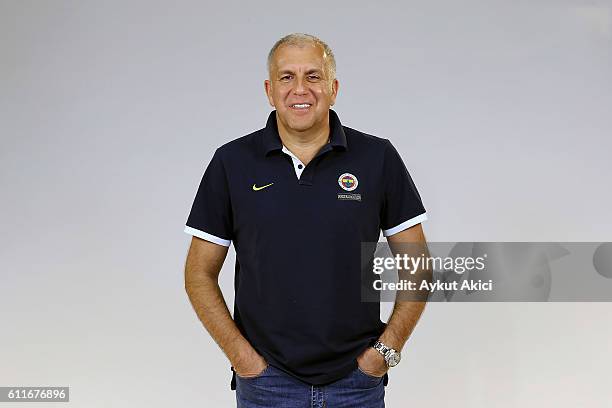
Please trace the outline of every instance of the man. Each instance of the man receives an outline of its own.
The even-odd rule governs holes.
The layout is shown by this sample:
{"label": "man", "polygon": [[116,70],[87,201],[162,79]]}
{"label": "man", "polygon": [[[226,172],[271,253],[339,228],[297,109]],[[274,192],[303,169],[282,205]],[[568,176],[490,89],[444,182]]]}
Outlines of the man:
{"label": "man", "polygon": [[[238,407],[384,407],[384,387],[387,383],[387,369],[399,362],[400,352],[423,310],[424,302],[397,302],[387,325],[379,320],[380,304],[361,301],[361,242],[377,242],[381,229],[389,242],[425,242],[420,224],[427,217],[419,195],[399,155],[389,141],[342,126],[336,113],[332,110],[339,88],[334,57],[330,48],[318,38],[303,34],[291,34],[278,41],[268,55],[269,79],[264,81],[266,94],[274,111],[270,114],[265,128],[230,142],[217,149],[202,179],[184,230],[193,236],[185,267],[186,291],[199,318],[231,362]],[[232,240],[236,250],[234,319],[230,314],[218,285],[218,275]]]}

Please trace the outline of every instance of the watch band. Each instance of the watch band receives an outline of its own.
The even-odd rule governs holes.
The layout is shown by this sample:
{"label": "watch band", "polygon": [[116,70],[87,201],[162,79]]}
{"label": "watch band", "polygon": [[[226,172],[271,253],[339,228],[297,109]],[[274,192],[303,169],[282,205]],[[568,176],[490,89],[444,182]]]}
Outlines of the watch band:
{"label": "watch band", "polygon": [[[400,353],[378,340],[372,347],[376,350],[381,354],[382,354],[388,367],[394,366],[398,364],[401,357]],[[393,355],[395,361],[390,365],[390,359]]]}
{"label": "watch band", "polygon": [[376,341],[376,342],[373,346],[376,350],[380,352],[384,357],[388,351],[393,349],[387,346],[383,343],[380,341]]}

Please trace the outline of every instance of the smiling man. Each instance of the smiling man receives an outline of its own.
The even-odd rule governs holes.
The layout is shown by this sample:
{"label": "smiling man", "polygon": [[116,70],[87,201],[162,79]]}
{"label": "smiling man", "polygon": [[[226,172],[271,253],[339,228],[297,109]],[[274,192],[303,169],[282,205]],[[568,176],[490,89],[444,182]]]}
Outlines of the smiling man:
{"label": "smiling man", "polygon": [[[381,231],[390,243],[425,241],[420,223],[427,218],[420,196],[398,153],[389,141],[343,126],[333,109],[339,87],[334,56],[330,48],[318,38],[304,34],[291,34],[279,40],[270,51],[268,58],[269,79],[263,82],[272,111],[264,128],[225,144],[216,151],[203,176],[184,230],[193,236],[185,267],[185,288],[198,317],[229,359],[233,373],[231,385],[236,391],[237,407],[383,407],[389,368],[399,364],[400,352],[423,310],[424,302],[397,302],[387,324],[380,321],[380,303],[361,301],[361,242],[378,242]],[[232,241],[236,252],[234,317],[230,314],[218,285],[218,276]]]}

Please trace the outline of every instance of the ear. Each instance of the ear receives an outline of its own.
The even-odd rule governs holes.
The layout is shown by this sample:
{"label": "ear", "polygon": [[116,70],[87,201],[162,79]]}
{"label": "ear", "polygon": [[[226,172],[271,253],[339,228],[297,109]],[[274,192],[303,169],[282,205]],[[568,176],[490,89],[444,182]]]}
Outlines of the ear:
{"label": "ear", "polygon": [[332,107],[335,103],[336,98],[339,90],[339,81],[336,79],[335,78],[332,82],[331,87],[331,105]]}
{"label": "ear", "polygon": [[264,81],[264,86],[267,98],[268,98],[269,102],[269,104],[273,107],[275,107],[272,96],[272,90],[270,81],[267,79],[265,80]]}

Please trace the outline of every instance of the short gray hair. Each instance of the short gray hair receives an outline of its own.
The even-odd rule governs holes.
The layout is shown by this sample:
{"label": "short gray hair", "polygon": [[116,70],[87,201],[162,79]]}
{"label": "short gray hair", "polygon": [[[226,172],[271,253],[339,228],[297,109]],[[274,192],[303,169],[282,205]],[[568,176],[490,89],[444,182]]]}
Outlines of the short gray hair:
{"label": "short gray hair", "polygon": [[336,77],[336,64],[334,55],[330,47],[324,42],[315,36],[309,34],[299,33],[294,33],[287,35],[277,41],[271,49],[268,55],[267,62],[268,73],[270,74],[274,55],[277,49],[282,46],[303,46],[307,44],[315,44],[320,46],[323,48],[326,74],[329,76],[328,80],[333,81]]}

